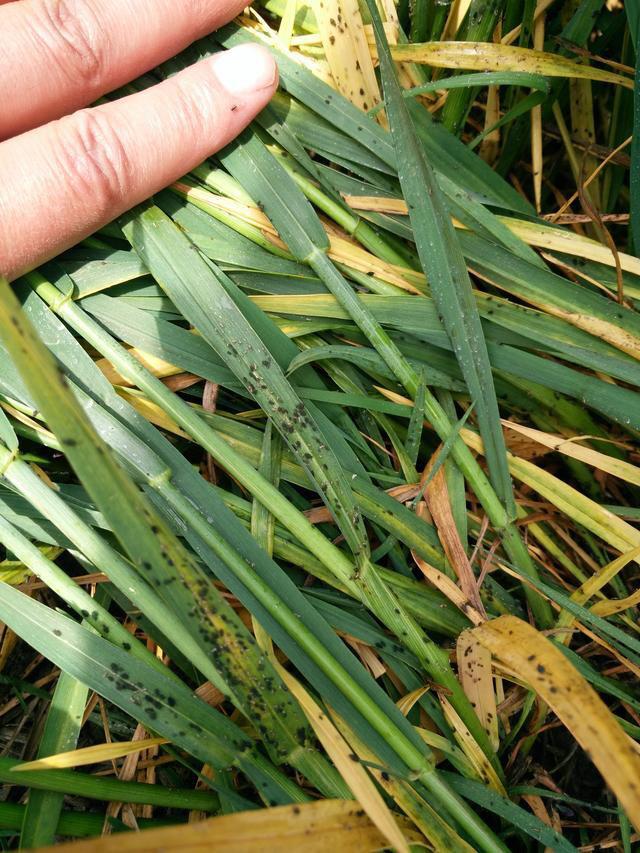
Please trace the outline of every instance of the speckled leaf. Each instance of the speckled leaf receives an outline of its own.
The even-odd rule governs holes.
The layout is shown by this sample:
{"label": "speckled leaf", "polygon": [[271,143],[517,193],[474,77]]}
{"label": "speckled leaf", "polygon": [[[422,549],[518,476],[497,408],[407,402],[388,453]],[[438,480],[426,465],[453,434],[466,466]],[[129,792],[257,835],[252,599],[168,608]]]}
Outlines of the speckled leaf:
{"label": "speckled leaf", "polygon": [[258,756],[250,739],[230,720],[196,697],[189,688],[161,675],[66,617],[50,609],[4,584],[0,601],[0,618],[28,639],[35,648],[65,671],[124,710],[151,730],[167,738],[201,760],[220,768],[233,764],[242,769],[262,787],[278,791],[282,802],[295,795],[295,786],[281,788],[275,780],[281,778],[268,762]]}

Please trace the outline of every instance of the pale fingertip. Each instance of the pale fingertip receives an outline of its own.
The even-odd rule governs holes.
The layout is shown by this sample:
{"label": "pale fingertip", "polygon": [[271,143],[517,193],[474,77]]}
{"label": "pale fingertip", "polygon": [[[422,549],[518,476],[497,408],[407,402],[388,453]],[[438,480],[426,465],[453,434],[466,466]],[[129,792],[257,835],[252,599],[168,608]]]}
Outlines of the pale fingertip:
{"label": "pale fingertip", "polygon": [[278,72],[277,65],[273,56],[265,47],[253,44],[244,44],[218,54],[211,59],[215,75],[220,85],[229,95],[246,98],[258,93],[275,90],[278,80]]}

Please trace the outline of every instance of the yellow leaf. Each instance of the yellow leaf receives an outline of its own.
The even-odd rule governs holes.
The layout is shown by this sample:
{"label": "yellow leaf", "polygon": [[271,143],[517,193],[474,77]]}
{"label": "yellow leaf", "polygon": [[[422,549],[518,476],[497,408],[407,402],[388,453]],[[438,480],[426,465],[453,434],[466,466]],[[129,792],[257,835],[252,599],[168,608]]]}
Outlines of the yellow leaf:
{"label": "yellow leaf", "polygon": [[370,646],[345,633],[342,637],[354,650],[364,665],[369,671],[373,677],[377,679],[386,674],[386,668],[378,656]]}
{"label": "yellow leaf", "polygon": [[[156,376],[160,378],[174,375],[182,372],[181,368],[175,366],[157,357],[144,352],[135,348],[131,348],[127,351],[132,356]],[[136,384],[120,375],[106,358],[102,358],[95,361],[96,365],[111,384],[118,385],[129,385]]]}
{"label": "yellow leaf", "polygon": [[364,767],[352,758],[353,753],[350,747],[328,717],[300,683],[284,667],[278,666],[278,671],[293,695],[298,701],[320,741],[336,767],[354,795],[372,822],[395,850],[409,853],[410,848],[394,817],[387,806]]}
{"label": "yellow leaf", "polygon": [[292,39],[298,5],[297,0],[286,0],[285,9],[278,31],[278,40],[283,51],[289,51]]}
{"label": "yellow leaf", "polygon": [[514,477],[528,485],[552,503],[566,516],[583,525],[619,551],[624,552],[640,545],[640,531],[550,473],[525,460],[509,455],[509,468]]}
{"label": "yellow leaf", "polygon": [[581,461],[585,463],[635,485],[640,486],[640,468],[629,463],[577,443],[581,440],[589,438],[589,436],[576,436],[569,439],[506,420],[502,420],[504,426],[527,437],[540,444],[564,455]]}
{"label": "yellow leaf", "polygon": [[380,102],[380,93],[359,7],[357,0],[313,0],[313,7],[327,60],[335,83],[339,91],[356,106],[366,112]]}
{"label": "yellow leaf", "polygon": [[[607,584],[630,562],[640,558],[640,546],[622,555],[601,568],[590,577],[577,589],[572,593],[571,600],[583,606]],[[557,621],[557,627],[570,627],[577,618],[567,610],[562,610]],[[598,610],[601,604],[606,611],[612,605],[616,606],[619,602],[602,601],[593,606],[592,612],[604,615]],[[610,612],[616,612],[615,608]]]}
{"label": "yellow leaf", "polygon": [[436,853],[473,853],[474,849],[465,841],[441,818],[436,809],[416,793],[406,782],[390,777],[386,780],[381,771],[374,769],[373,773],[379,783],[394,800],[421,830],[428,839]]}
{"label": "yellow leaf", "polygon": [[343,194],[344,200],[352,209],[370,211],[400,215],[408,215],[408,208],[406,202],[402,199],[379,196],[367,196]]}
{"label": "yellow leaf", "polygon": [[45,442],[55,442],[55,436],[39,421],[20,410],[3,401],[0,403],[0,407],[9,414],[16,420],[21,422],[32,429],[40,435]]}
{"label": "yellow leaf", "polygon": [[[623,599],[607,600],[598,602],[592,606],[591,611],[595,614],[603,618],[636,606],[640,603],[640,588],[633,593]],[[624,554],[615,562],[617,567],[621,563],[625,564],[632,559],[637,560],[640,555],[640,549],[634,549],[634,551]],[[613,564],[609,564],[609,566],[605,566],[604,569],[610,569]]]}
{"label": "yellow leaf", "polygon": [[412,551],[411,554],[414,561],[425,577],[429,581],[438,589],[457,607],[467,616],[472,623],[477,625],[484,621],[485,617],[475,609],[465,594],[455,582],[441,571],[432,566],[422,559],[417,553]]}
{"label": "yellow leaf", "polygon": [[165,412],[161,407],[144,397],[136,393],[129,393],[121,390],[120,395],[125,399],[141,414],[148,420],[155,425],[167,431],[185,438],[189,438],[189,435],[176,424]]}
{"label": "yellow leaf", "polygon": [[[517,25],[500,40],[504,44],[512,44],[517,39],[521,32],[522,28],[522,24]],[[550,6],[556,1],[554,0],[539,0],[535,10],[533,18],[535,22],[546,10]]]}
{"label": "yellow leaf", "polygon": [[331,258],[366,274],[374,273],[373,275],[408,292],[420,295],[425,285],[425,278],[423,274],[388,263],[379,259],[354,242],[334,233],[328,233],[330,245],[328,254]]}
{"label": "yellow leaf", "polygon": [[449,16],[444,29],[442,38],[444,40],[456,35],[462,24],[471,4],[471,0],[453,0]]}
{"label": "yellow leaf", "polygon": [[587,314],[563,309],[537,298],[529,301],[537,307],[555,316],[565,320],[569,323],[611,344],[634,358],[640,360],[640,339],[622,327],[611,322],[595,317],[591,314]]}
{"label": "yellow leaf", "polygon": [[456,767],[466,776],[473,776],[477,774],[475,769],[465,754],[457,745],[452,743],[448,738],[433,731],[417,726],[413,726],[416,732],[428,746],[432,749],[435,763],[438,764],[446,757],[450,757],[455,759]]}
{"label": "yellow leaf", "polygon": [[[531,111],[531,152],[535,207],[537,212],[541,213],[542,186],[543,182],[543,141],[542,118],[542,105],[536,105]],[[545,22],[545,16],[540,16],[533,23],[533,47],[539,52],[544,46]]]}
{"label": "yellow leaf", "polygon": [[[588,259],[615,268],[616,260],[609,247],[586,236],[567,229],[552,226],[536,221],[526,221],[515,218],[498,216],[501,223],[528,245],[538,248]],[[405,200],[387,197],[359,196],[345,194],[344,199],[353,210],[362,210],[407,216],[408,212]],[[622,270],[640,276],[640,259],[623,252],[617,252]],[[640,296],[640,288],[625,284],[625,292]],[[455,228],[466,229],[463,224],[453,218]]]}
{"label": "yellow leaf", "polygon": [[462,686],[478,717],[489,737],[493,746],[497,750],[499,743],[498,719],[490,656],[489,652],[481,646],[472,630],[465,630],[458,637],[456,649],[458,668],[458,673]]}
{"label": "yellow leaf", "polygon": [[[148,853],[152,851],[183,853],[228,853],[235,850],[244,853],[310,853],[326,853],[327,849],[345,853],[372,853],[388,846],[386,839],[363,812],[358,803],[351,800],[320,800],[318,801],[235,813],[214,818],[198,823],[102,837],[46,848],[52,853],[66,850],[70,853]],[[405,820],[407,835],[413,843],[420,843],[421,836],[410,829]]]}
{"label": "yellow leaf", "polygon": [[[502,222],[515,234],[521,238],[527,244],[538,248],[572,255],[601,263],[611,267],[615,267],[615,259],[610,249],[601,243],[588,237],[563,228],[554,227],[537,222],[527,222],[523,220],[500,217]],[[640,271],[640,259],[625,253],[618,252],[621,267],[624,271],[638,275]]]}
{"label": "yellow leaf", "polygon": [[398,708],[405,717],[415,704],[425,693],[429,691],[430,687],[427,685],[419,688],[400,698],[396,703]]}
{"label": "yellow leaf", "polygon": [[495,770],[456,711],[453,706],[445,696],[441,696],[440,701],[446,718],[460,747],[474,769],[479,779],[485,782],[491,788],[505,798],[507,795],[503,785]]}
{"label": "yellow leaf", "polygon": [[440,68],[461,69],[472,71],[506,71],[525,72],[550,77],[577,78],[619,85],[633,90],[633,79],[628,77],[598,68],[578,63],[559,55],[531,49],[487,42],[446,41],[417,44],[400,44],[391,46],[393,60],[401,62],[414,62]]}
{"label": "yellow leaf", "polygon": [[150,747],[168,743],[166,738],[155,737],[142,740],[106,743],[62,753],[18,765],[11,768],[12,772],[69,768],[111,761],[146,749]]}
{"label": "yellow leaf", "polygon": [[0,563],[0,582],[6,583],[12,585],[17,585],[21,584],[32,575],[32,571],[18,561],[4,561]]}
{"label": "yellow leaf", "polygon": [[564,724],[589,756],[619,800],[636,829],[640,830],[640,759],[634,746],[613,715],[594,690],[559,650],[548,639],[529,624],[513,616],[502,616],[473,629],[474,634],[495,656],[517,672],[541,697]]}

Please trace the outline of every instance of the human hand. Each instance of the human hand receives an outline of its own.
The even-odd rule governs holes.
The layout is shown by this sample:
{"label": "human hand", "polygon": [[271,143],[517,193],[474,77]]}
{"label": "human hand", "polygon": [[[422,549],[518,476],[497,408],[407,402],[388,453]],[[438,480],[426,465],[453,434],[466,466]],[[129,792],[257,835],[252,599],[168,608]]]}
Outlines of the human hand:
{"label": "human hand", "polygon": [[269,101],[277,85],[277,70],[273,59],[265,48],[246,44],[202,61],[148,90],[90,109],[82,109],[102,95],[117,88],[175,54],[237,15],[246,4],[244,0],[0,0],[0,209],[0,274],[11,279],[54,256],[184,174],[231,141]]}

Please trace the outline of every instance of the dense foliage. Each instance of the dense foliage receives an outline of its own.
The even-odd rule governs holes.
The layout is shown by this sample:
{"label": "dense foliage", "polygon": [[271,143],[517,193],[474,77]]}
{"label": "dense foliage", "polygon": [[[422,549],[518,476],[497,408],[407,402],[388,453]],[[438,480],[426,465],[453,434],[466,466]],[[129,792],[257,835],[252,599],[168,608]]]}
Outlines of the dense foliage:
{"label": "dense foliage", "polygon": [[[640,639],[638,635],[640,359],[640,142],[632,139],[636,100],[634,69],[640,6],[627,0],[399,0],[271,1],[152,72],[160,80],[207,54],[252,39],[270,46],[279,61],[281,89],[240,140],[123,218],[11,285],[0,281],[0,526],[2,735],[0,825],[5,850],[130,829],[161,833],[127,835],[128,850],[183,849],[211,817],[211,849],[305,849],[559,850],[632,849],[640,831]],[[98,849],[123,847],[122,835]]]}

